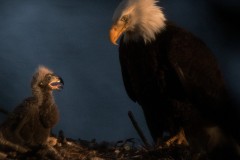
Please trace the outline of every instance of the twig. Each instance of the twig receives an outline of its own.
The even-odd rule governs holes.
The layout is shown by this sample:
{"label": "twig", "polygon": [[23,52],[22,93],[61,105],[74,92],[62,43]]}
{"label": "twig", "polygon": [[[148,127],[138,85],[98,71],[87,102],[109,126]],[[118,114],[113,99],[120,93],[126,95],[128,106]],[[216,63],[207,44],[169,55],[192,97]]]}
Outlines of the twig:
{"label": "twig", "polygon": [[141,139],[146,147],[149,147],[150,146],[145,136],[139,126],[137,122],[134,117],[133,113],[130,111],[128,111],[128,115],[133,125]]}
{"label": "twig", "polygon": [[6,147],[14,150],[21,153],[25,153],[29,151],[29,149],[20,145],[13,143],[9,141],[4,138],[1,132],[0,133],[0,146]]}

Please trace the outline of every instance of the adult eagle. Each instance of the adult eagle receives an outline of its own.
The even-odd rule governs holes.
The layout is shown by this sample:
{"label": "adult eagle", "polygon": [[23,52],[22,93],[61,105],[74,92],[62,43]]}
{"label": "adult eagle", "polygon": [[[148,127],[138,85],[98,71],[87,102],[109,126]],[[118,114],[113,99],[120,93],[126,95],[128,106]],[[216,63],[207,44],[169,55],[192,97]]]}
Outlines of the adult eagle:
{"label": "adult eagle", "polygon": [[49,137],[51,128],[56,124],[59,118],[58,110],[52,94],[53,90],[60,90],[63,85],[63,81],[60,77],[56,75],[50,70],[44,66],[40,66],[36,72],[33,76],[31,84],[32,92],[32,96],[27,98],[19,105],[15,108],[13,112],[9,114],[8,118],[1,124],[0,129],[0,149],[11,149],[15,150],[19,152],[26,152],[30,149],[44,145],[46,145]]}
{"label": "adult eagle", "polygon": [[[114,45],[121,35],[123,35],[120,41],[119,50],[119,54],[123,80],[128,96],[135,102],[139,103],[142,107],[150,132],[155,142],[159,139],[162,140],[165,132],[169,133],[171,138],[165,142],[169,145],[175,142],[179,144],[191,144],[195,150],[210,150],[217,147],[221,144],[227,144],[237,147],[240,141],[240,126],[234,125],[240,123],[240,115],[238,109],[231,104],[221,72],[215,59],[209,48],[198,38],[189,32],[167,21],[161,9],[157,4],[157,0],[123,0],[117,8],[113,16],[113,24],[110,30],[110,40]],[[228,138],[228,142],[224,141]]]}

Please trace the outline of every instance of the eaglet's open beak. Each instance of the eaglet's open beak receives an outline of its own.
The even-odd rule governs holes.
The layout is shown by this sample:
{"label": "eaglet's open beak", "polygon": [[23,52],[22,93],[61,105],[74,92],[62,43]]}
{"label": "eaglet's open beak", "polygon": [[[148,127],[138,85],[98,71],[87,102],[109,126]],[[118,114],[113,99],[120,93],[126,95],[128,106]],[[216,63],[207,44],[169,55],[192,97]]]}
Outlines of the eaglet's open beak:
{"label": "eaglet's open beak", "polygon": [[61,77],[57,76],[53,76],[51,79],[51,83],[50,81],[49,85],[52,90],[59,90],[63,89],[64,83],[63,79]]}
{"label": "eaglet's open beak", "polygon": [[122,34],[126,31],[126,25],[118,25],[116,24],[112,26],[109,33],[110,40],[114,45],[118,45],[117,42],[117,41]]}

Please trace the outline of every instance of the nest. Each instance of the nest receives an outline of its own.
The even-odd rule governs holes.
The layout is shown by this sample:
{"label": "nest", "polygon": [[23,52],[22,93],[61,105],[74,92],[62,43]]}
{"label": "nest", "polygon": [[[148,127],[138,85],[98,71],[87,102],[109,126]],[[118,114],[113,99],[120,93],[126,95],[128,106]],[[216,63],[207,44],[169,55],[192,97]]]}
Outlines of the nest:
{"label": "nest", "polygon": [[154,144],[156,145],[150,145],[147,141],[144,135],[134,117],[130,110],[128,114],[132,123],[143,143],[144,144],[139,144],[135,139],[131,138],[115,142],[98,142],[94,139],[90,141],[79,139],[77,140],[65,137],[63,131],[59,131],[58,135],[51,135],[56,141],[54,145],[46,144],[48,145],[42,145],[32,149],[26,153],[9,150],[0,151],[0,159],[7,160],[50,160],[48,159],[55,160],[191,160],[196,158],[196,154],[193,154],[188,146],[182,145],[174,144],[170,146],[162,145],[165,143]]}
{"label": "nest", "polygon": [[176,145],[169,147],[165,146],[147,146],[136,143],[135,139],[130,138],[130,139],[123,140],[112,143],[108,142],[101,142],[97,143],[94,139],[90,141],[82,140],[81,139],[75,140],[68,138],[64,137],[63,131],[60,131],[58,135],[54,137],[57,138],[57,143],[51,147],[47,145],[34,149],[29,152],[23,154],[16,152],[9,151],[0,153],[6,157],[1,159],[11,160],[45,160],[49,159],[54,160],[63,160],[61,159],[68,160],[189,160],[193,159],[192,158],[190,150],[187,146]]}

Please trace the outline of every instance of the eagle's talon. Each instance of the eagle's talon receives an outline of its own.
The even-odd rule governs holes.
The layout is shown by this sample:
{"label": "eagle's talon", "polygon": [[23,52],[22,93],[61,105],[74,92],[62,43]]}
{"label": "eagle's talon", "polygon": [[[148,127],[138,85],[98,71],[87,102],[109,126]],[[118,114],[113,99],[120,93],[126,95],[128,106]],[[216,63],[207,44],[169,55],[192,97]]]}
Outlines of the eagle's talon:
{"label": "eagle's talon", "polygon": [[168,147],[172,145],[176,142],[176,144],[181,145],[186,145],[187,147],[188,143],[188,142],[185,136],[185,133],[183,129],[181,128],[179,132],[177,133],[178,134],[172,137],[164,143],[168,146]]}
{"label": "eagle's talon", "polygon": [[58,140],[56,139],[58,138],[52,137],[48,137],[47,140],[47,144],[51,146],[55,146],[56,145]]}

